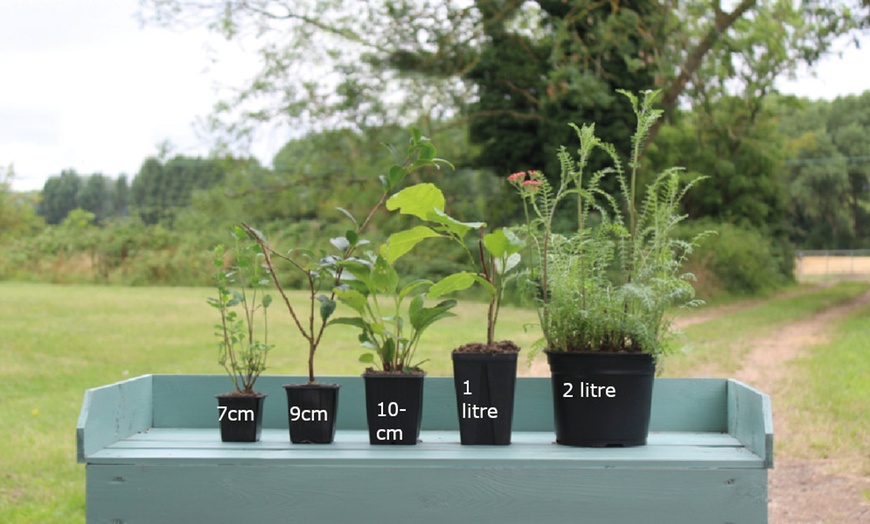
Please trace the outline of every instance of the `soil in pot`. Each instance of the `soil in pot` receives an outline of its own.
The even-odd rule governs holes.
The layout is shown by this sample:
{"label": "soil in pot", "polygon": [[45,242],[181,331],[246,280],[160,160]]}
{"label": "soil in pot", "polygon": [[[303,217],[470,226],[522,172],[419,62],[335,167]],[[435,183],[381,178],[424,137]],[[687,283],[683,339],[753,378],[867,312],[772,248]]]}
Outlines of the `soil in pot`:
{"label": "soil in pot", "polygon": [[220,425],[222,442],[254,442],[259,441],[262,427],[263,407],[266,396],[262,394],[248,395],[234,393],[216,395],[218,402],[218,418]]}
{"label": "soil in pot", "polygon": [[414,445],[418,442],[422,418],[423,388],[424,373],[388,373],[367,371],[363,376],[365,385],[367,418],[371,445]]}
{"label": "soil in pot", "polygon": [[519,348],[511,341],[501,341],[490,346],[480,343],[468,344],[454,350],[452,354],[455,386],[461,443],[465,445],[510,445],[515,392],[517,359]]}
{"label": "soil in pot", "polygon": [[336,424],[338,404],[339,385],[333,384],[309,383],[305,384],[289,384],[284,386],[287,397],[289,429],[291,443],[313,443],[317,444],[332,443],[334,439]]}
{"label": "soil in pot", "polygon": [[640,353],[606,353],[602,352],[580,353],[546,351],[551,370],[556,437],[559,444],[574,446],[597,447],[624,447],[645,445],[647,441],[655,366],[651,355]]}

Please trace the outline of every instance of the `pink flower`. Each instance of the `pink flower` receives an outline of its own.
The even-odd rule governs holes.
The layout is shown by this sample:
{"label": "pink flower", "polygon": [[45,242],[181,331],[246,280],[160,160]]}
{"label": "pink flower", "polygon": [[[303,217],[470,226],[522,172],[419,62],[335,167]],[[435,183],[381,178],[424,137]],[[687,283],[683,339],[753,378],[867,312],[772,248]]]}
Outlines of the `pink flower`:
{"label": "pink flower", "polygon": [[539,180],[531,179],[533,180],[526,180],[521,184],[526,190],[531,191],[537,191],[543,183]]}
{"label": "pink flower", "polygon": [[508,182],[516,182],[520,181],[525,178],[526,174],[528,174],[524,171],[520,171],[522,172],[517,172],[512,174],[507,177]]}

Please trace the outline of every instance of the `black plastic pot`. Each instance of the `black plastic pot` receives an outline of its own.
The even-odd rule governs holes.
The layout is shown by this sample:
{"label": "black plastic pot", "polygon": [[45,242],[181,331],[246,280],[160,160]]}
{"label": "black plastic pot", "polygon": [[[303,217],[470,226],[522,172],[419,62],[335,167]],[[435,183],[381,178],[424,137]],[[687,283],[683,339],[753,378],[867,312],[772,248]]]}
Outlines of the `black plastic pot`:
{"label": "black plastic pot", "polygon": [[289,430],[291,443],[310,443],[321,444],[332,443],[334,439],[337,417],[339,384],[290,384],[283,386],[287,396]]}
{"label": "black plastic pot", "polygon": [[461,444],[466,445],[510,445],[516,379],[517,353],[487,353],[453,352],[452,355]]}
{"label": "black plastic pot", "polygon": [[651,355],[640,353],[580,353],[545,351],[551,369],[556,437],[559,444],[584,447],[635,446],[645,445],[647,440],[655,369],[655,364]]}
{"label": "black plastic pot", "polygon": [[408,374],[366,373],[363,376],[365,384],[367,419],[371,445],[415,445],[419,438],[422,416],[423,386],[424,374]]}
{"label": "black plastic pot", "polygon": [[218,417],[220,425],[222,442],[254,442],[259,441],[261,432],[263,407],[266,396],[262,394],[250,395],[221,394],[216,396],[218,403]]}

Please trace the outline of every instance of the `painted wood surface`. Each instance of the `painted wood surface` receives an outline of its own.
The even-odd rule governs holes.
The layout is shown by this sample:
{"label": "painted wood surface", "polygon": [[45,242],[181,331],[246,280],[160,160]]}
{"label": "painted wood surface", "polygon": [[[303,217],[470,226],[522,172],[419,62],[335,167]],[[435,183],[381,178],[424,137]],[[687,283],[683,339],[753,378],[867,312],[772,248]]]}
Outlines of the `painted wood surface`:
{"label": "painted wood surface", "polygon": [[118,442],[92,455],[88,461],[93,464],[132,463],[162,464],[174,463],[206,464],[215,462],[244,465],[266,462],[276,463],[302,463],[354,467],[388,463],[400,466],[441,467],[497,467],[506,463],[516,467],[534,467],[544,462],[553,468],[721,468],[726,469],[745,468],[764,469],[764,459],[747,450],[734,436],[718,433],[652,433],[647,446],[631,448],[573,448],[554,444],[552,432],[517,432],[511,445],[501,447],[461,446],[456,431],[422,432],[420,443],[415,446],[369,446],[367,431],[348,430],[336,435],[336,442],[330,445],[292,445],[282,430],[264,430],[260,443],[223,443],[212,429],[162,429],[158,428]]}
{"label": "painted wood surface", "polygon": [[[657,379],[654,387],[650,431],[695,431],[728,432],[727,379]],[[153,427],[217,427],[217,413],[214,395],[226,392],[228,382],[225,377],[216,375],[155,375],[153,379],[154,413]],[[551,431],[553,427],[553,413],[550,378],[518,378],[515,404],[514,431]],[[453,379],[449,377],[426,377],[424,384],[423,428],[430,430],[458,430],[458,419]],[[321,382],[341,384],[339,399],[338,430],[366,429],[363,381],[360,377],[320,377]],[[286,402],[283,384],[304,382],[304,377],[264,376],[258,382],[258,391],[268,395],[264,416],[263,428],[287,428]]]}
{"label": "painted wood surface", "polygon": [[79,462],[84,462],[87,456],[112,443],[149,428],[153,426],[152,376],[148,375],[89,390],[85,394],[77,425],[77,454]]}
{"label": "painted wood surface", "polygon": [[545,462],[537,467],[436,467],[405,467],[388,464],[369,468],[311,465],[268,465],[234,466],[217,464],[195,467],[188,465],[88,465],[88,523],[208,522],[213,523],[265,522],[352,523],[524,523],[642,523],[646,524],[751,523],[767,522],[767,478],[765,470],[671,469],[634,470],[616,469],[553,468]]}
{"label": "painted wood surface", "polygon": [[460,446],[455,394],[451,378],[426,377],[422,442],[415,446],[369,446],[361,377],[324,377],[322,381],[342,384],[335,444],[324,445],[290,444],[283,384],[304,381],[301,377],[266,376],[257,385],[268,395],[262,440],[256,443],[220,443],[215,395],[226,391],[225,376],[155,374],[87,391],[78,425],[79,459],[87,463],[87,521],[108,523],[167,522],[537,522],[754,523],[767,521],[767,469],[772,467],[773,433],[769,397],[738,382],[718,379],[656,379],[649,445],[635,448],[590,449],[559,446],[554,443],[550,380],[518,378],[513,440],[510,446]]}

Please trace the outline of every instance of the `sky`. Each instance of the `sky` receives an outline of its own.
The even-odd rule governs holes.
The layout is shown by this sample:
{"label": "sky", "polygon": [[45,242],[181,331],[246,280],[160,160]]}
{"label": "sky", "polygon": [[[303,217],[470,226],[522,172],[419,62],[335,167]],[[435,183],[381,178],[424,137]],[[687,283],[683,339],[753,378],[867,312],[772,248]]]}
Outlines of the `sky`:
{"label": "sky", "polygon": [[[200,29],[174,30],[142,25],[136,20],[137,0],[0,0],[0,174],[11,165],[14,171],[13,190],[40,190],[48,177],[70,168],[82,175],[98,173],[114,177],[125,173],[131,180],[146,157],[156,154],[161,143],[169,142],[172,153],[207,156],[211,143],[197,128],[196,123],[206,117],[220,97],[218,85],[241,86],[255,71],[256,63],[251,50]],[[846,48],[842,57],[830,56],[811,71],[802,71],[797,81],[782,81],[780,91],[806,97],[829,99],[870,90],[870,55],[865,45],[863,49]],[[272,130],[262,134],[250,151],[266,165],[289,137]]]}

